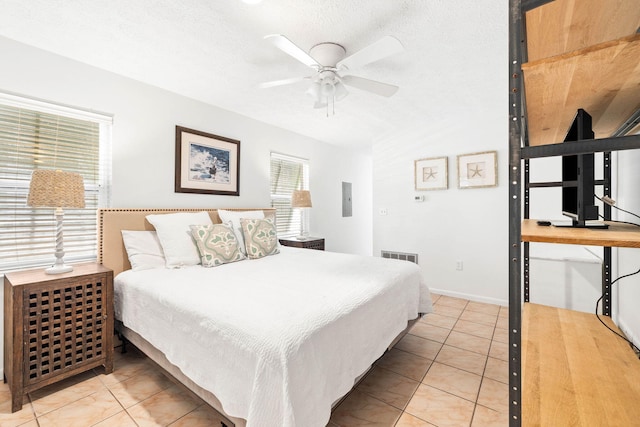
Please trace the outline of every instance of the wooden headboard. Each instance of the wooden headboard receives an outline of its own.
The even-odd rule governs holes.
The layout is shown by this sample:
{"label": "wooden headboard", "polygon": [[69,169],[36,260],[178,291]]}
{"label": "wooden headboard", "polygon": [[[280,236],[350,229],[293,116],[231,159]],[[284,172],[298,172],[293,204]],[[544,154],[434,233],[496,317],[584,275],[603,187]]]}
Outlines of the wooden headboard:
{"label": "wooden headboard", "polygon": [[[153,226],[145,219],[148,214],[164,214],[186,212],[200,212],[205,211],[209,213],[213,223],[221,223],[216,209],[206,208],[149,208],[134,208],[130,209],[120,208],[98,209],[97,262],[113,270],[114,276],[123,271],[131,268],[123,241],[121,231],[126,230],[140,231],[145,230],[154,230]],[[254,209],[246,208],[220,208],[225,210],[236,211],[252,211],[259,210],[263,211],[266,217],[275,219],[275,208],[258,208]]]}

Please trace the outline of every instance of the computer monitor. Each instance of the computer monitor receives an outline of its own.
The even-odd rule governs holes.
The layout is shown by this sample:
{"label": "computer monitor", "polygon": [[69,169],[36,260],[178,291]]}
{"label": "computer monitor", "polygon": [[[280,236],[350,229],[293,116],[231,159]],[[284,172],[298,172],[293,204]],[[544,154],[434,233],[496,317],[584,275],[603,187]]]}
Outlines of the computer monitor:
{"label": "computer monitor", "polygon": [[[567,155],[562,157],[562,213],[571,218],[573,227],[583,227],[594,226],[586,221],[599,220],[598,207],[595,203],[594,153]],[[592,129],[592,118],[585,110],[579,109],[564,141],[566,143],[594,138],[594,133]]]}

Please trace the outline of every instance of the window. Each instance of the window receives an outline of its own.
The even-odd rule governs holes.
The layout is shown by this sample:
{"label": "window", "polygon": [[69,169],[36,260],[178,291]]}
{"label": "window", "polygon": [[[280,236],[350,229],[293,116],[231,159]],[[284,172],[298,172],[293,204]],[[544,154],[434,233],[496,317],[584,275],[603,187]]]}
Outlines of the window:
{"label": "window", "polygon": [[54,261],[56,223],[53,209],[28,207],[26,203],[32,171],[36,169],[58,169],[78,173],[83,176],[85,188],[85,209],[64,209],[64,240],[65,262],[96,260],[96,209],[109,206],[110,180],[110,161],[111,117],[0,93],[0,226],[3,230],[0,236],[0,271],[30,267],[51,265]]}
{"label": "window", "polygon": [[309,167],[308,160],[276,153],[271,153],[270,181],[271,205],[276,211],[277,232],[279,237],[291,237],[300,234],[301,218],[301,214],[300,209],[295,209],[291,208],[291,197],[294,190],[309,190]]}

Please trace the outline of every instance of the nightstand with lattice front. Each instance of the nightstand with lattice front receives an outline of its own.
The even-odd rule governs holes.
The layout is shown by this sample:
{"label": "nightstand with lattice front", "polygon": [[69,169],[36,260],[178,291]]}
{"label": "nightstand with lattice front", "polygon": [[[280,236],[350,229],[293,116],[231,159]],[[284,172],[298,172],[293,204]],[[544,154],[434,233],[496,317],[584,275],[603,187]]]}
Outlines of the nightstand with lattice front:
{"label": "nightstand with lattice front", "polygon": [[325,239],[323,238],[310,237],[304,240],[300,240],[295,238],[285,238],[279,239],[280,244],[287,246],[302,248],[310,249],[323,250],[325,249]]}
{"label": "nightstand with lattice front", "polygon": [[107,374],[113,372],[113,272],[98,263],[76,264],[72,272],[54,275],[46,274],[43,269],[6,273],[4,281],[4,362],[5,378],[9,385],[12,399],[12,413],[21,408],[24,394],[98,366],[103,366]]}

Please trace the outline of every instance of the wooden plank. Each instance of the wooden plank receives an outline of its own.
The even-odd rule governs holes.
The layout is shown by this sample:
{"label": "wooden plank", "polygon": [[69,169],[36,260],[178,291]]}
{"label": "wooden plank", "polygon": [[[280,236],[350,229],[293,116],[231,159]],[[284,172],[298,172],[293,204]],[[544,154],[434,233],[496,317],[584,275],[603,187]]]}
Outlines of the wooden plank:
{"label": "wooden plank", "polygon": [[615,247],[625,247],[640,248],[640,227],[628,224],[609,222],[606,223],[610,225],[608,229],[594,229],[565,227],[543,226],[537,225],[537,221],[533,219],[526,219],[522,221],[521,234],[521,241],[532,242],[557,243]]}
{"label": "wooden plank", "polygon": [[523,425],[542,426],[566,426],[573,425],[577,415],[576,402],[565,398],[564,394],[572,388],[567,359],[557,314],[553,311],[531,310],[532,304],[524,304],[523,321],[524,326],[522,337],[522,351],[526,356],[526,362],[522,366]]}
{"label": "wooden plank", "polygon": [[640,6],[637,0],[556,0],[527,12],[525,16],[527,29],[527,44],[528,60],[533,61],[583,49],[587,47],[614,40],[634,34],[640,26]]}
{"label": "wooden plank", "polygon": [[[627,343],[605,328],[592,314],[527,303],[524,307],[522,337],[523,363],[522,367],[523,391],[523,426],[575,425],[584,426],[612,426],[635,425],[640,416],[640,362]],[[609,318],[604,318],[611,328],[617,329]]]}
{"label": "wooden plank", "polygon": [[530,145],[541,145],[562,142],[579,108],[586,110],[593,117],[593,127],[596,138],[608,137],[624,123],[640,106],[640,33],[568,53],[527,63],[522,65],[526,92],[529,139]]}

